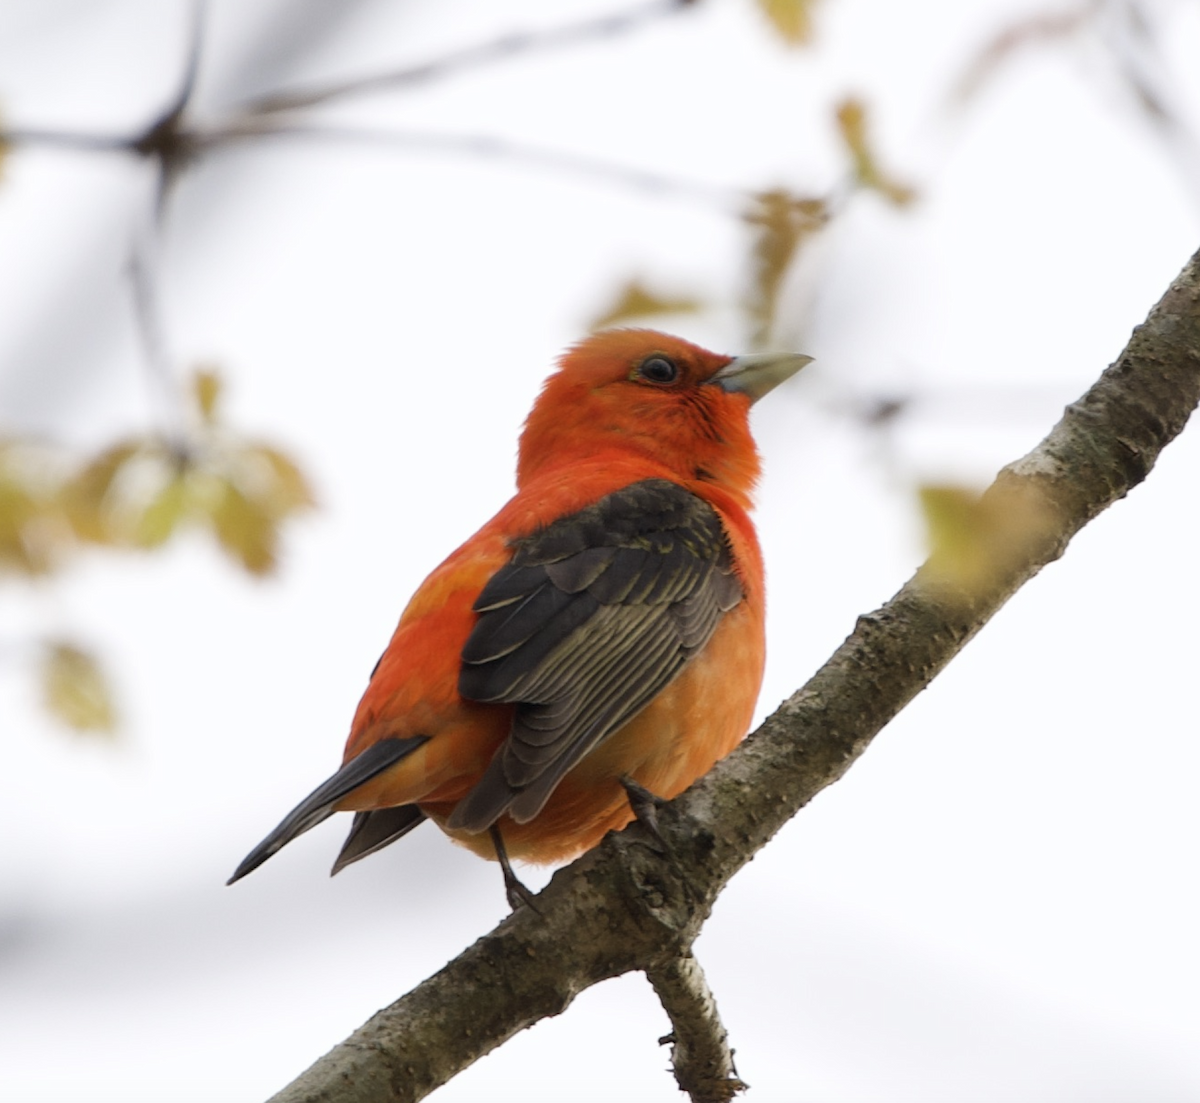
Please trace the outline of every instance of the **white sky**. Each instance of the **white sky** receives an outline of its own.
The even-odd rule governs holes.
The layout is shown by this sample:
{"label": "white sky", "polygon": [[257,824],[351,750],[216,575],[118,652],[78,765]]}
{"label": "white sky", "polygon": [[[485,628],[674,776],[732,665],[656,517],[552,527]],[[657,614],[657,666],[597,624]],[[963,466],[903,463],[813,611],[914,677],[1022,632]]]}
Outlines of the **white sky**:
{"label": "white sky", "polygon": [[[47,585],[3,588],[0,632],[0,1098],[22,1101],[258,1101],[493,925],[505,911],[498,873],[429,828],[329,881],[339,826],[322,826],[231,890],[221,883],[249,847],[337,764],[354,704],[404,602],[423,576],[506,499],[518,427],[552,360],[629,274],[729,302],[741,287],[746,236],[733,218],[702,203],[495,160],[372,147],[276,142],[213,157],[182,182],[172,207],[164,283],[170,341],[181,366],[212,358],[226,371],[230,421],[297,453],[317,484],[322,511],[288,530],[279,578],[253,584],[196,535],[149,559],[94,553]],[[825,0],[814,51],[785,52],[746,0],[711,0],[629,36],[494,67],[328,111],[329,120],[383,128],[498,136],[718,185],[826,190],[841,172],[830,106],[848,91],[869,99],[883,158],[925,196],[908,215],[862,198],[794,284],[816,286],[811,309],[787,336],[819,362],[754,412],[767,470],[758,512],[771,583],[770,659],[760,714],[798,686],[868,611],[897,590],[922,557],[912,487],[925,477],[983,480],[1031,446],[1112,358],[1197,245],[1200,187],[1133,110],[1095,38],[1073,49],[1034,49],[963,114],[946,110],[946,90],[988,35],[1037,4]],[[1147,483],[1088,528],[883,735],[845,779],[815,801],[730,885],[698,945],[755,1101],[1176,1103],[1200,1097],[1195,685],[1200,444],[1194,429],[1169,449]],[[118,161],[31,150],[10,158],[0,195],[0,432],[37,431],[87,448],[154,423],[121,271],[148,193],[144,171]],[[213,4],[197,112],[211,119],[244,94],[418,60],[504,32],[612,9],[603,3],[219,1]],[[0,8],[0,107],[12,125],[131,131],[168,99],[180,64],[186,7],[171,0],[6,0]],[[642,977],[633,975],[586,992],[567,1013],[522,1035],[433,1096],[439,1101],[678,1099],[657,1040],[667,1023]],[[118,681],[126,724],[117,747],[86,745],[55,728],[38,711],[21,642],[61,631],[99,648]],[[1194,131],[1200,124],[1200,8],[1166,0],[1147,5],[1167,60],[1153,71]],[[927,395],[885,444],[837,413],[853,394]],[[671,327],[724,351],[738,351],[744,331],[730,308]]]}

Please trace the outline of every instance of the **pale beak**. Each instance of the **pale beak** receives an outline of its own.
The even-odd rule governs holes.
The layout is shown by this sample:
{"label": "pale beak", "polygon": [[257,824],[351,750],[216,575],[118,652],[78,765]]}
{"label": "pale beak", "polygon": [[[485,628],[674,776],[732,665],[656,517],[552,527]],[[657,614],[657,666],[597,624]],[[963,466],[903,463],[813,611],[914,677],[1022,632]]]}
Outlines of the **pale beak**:
{"label": "pale beak", "polygon": [[771,353],[745,355],[736,358],[713,375],[707,382],[716,384],[726,391],[746,394],[752,403],[758,400],[812,361],[812,357],[801,354],[785,354]]}

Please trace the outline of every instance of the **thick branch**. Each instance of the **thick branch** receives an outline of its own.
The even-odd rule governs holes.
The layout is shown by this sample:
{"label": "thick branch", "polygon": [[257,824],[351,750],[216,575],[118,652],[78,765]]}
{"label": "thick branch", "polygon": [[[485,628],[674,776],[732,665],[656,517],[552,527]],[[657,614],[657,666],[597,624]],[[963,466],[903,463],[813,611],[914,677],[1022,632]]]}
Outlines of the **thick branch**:
{"label": "thick branch", "polygon": [[690,951],[662,964],[648,967],[646,973],[672,1023],[673,1032],[659,1041],[671,1043],[674,1074],[680,1090],[688,1094],[693,1103],[727,1103],[748,1086],[737,1077],[732,1051],[712,993],[700,964]]}
{"label": "thick branch", "polygon": [[1200,252],[1130,339],[1125,351],[1030,454],[1003,470],[988,493],[993,503],[1034,502],[1042,522],[1031,527],[1024,507],[998,535],[987,584],[970,592],[953,589],[927,565],[884,607],[858,620],[855,630],[819,672],[710,774],[658,813],[660,828],[673,849],[675,861],[662,861],[634,824],[558,873],[537,900],[541,914],[523,908],[432,977],[372,1019],[275,1097],[274,1103],[415,1101],[518,1031],[565,1008],[587,985],[628,970],[654,968],[687,950],[725,883],[797,810],[846,771],[881,728],[936,675],[1021,585],[1064,551],[1075,532],[1146,477],[1162,448],[1180,432],[1200,398]]}

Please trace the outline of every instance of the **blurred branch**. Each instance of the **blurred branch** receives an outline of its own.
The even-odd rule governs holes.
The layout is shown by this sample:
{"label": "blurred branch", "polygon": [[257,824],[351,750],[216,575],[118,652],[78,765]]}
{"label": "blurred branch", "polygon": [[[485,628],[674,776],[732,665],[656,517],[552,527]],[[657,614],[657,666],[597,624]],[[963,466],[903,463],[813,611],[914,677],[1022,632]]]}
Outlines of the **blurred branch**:
{"label": "blurred branch", "polygon": [[1033,45],[1056,44],[1075,36],[1093,20],[1101,8],[1103,0],[1085,0],[1080,4],[1057,12],[1036,14],[1022,19],[997,33],[977,55],[956,84],[952,94],[954,100],[964,102],[976,96],[984,85],[992,81],[1004,65],[1020,52]]}
{"label": "blurred branch", "polygon": [[1159,139],[1185,180],[1194,204],[1200,204],[1200,140],[1178,109],[1179,97],[1178,88],[1173,87],[1173,74],[1156,38],[1148,15],[1143,5],[1132,0],[1110,0],[1111,16],[1108,45],[1116,72],[1125,84],[1136,106]]}
{"label": "blurred branch", "polygon": [[154,227],[150,227],[136,238],[127,267],[137,329],[152,399],[162,410],[164,434],[173,450],[182,458],[186,455],[187,447],[183,421],[182,392],[175,374],[162,319],[159,298],[159,275],[158,236]]}
{"label": "blurred branch", "polygon": [[692,0],[654,0],[628,10],[540,31],[509,34],[417,64],[289,92],[275,92],[243,104],[239,111],[248,119],[319,106],[356,96],[418,85],[527,55],[580,44],[633,31],[650,22],[676,13],[691,5]]}
{"label": "blurred branch", "polygon": [[0,138],[7,147],[40,146],[87,153],[123,153],[154,161],[159,175],[155,206],[160,213],[170,186],[187,165],[193,153],[192,137],[185,125],[185,113],[193,95],[199,71],[206,6],[205,0],[193,0],[188,48],[177,91],[170,104],[144,129],[131,135],[111,135],[32,128],[3,129]]}
{"label": "blurred branch", "polygon": [[1001,471],[985,498],[1029,501],[1046,523],[1031,527],[1023,510],[1014,533],[992,532],[995,544],[983,549],[988,569],[963,588],[927,562],[886,606],[859,618],[853,632],[823,667],[706,777],[658,812],[659,828],[673,853],[658,856],[636,823],[556,874],[533,908],[522,908],[431,978],[381,1012],[274,1097],[273,1103],[416,1101],[520,1030],[564,1010],[582,990],[604,979],[637,969],[654,970],[686,954],[720,892],[737,870],[813,797],[844,774],[882,728],[929,683],[1028,579],[1062,555],[1076,531],[1146,478],[1162,449],[1181,431],[1200,400],[1200,252],[1196,253],[1117,359],[1032,452]]}
{"label": "blurred branch", "polygon": [[580,176],[637,190],[682,197],[735,210],[746,202],[746,193],[740,190],[661,174],[605,160],[545,147],[530,145],[484,134],[455,134],[300,123],[291,123],[263,120],[215,127],[193,133],[197,151],[202,152],[236,142],[264,138],[276,138],[369,144],[427,153],[433,152],[510,161],[521,165]]}
{"label": "blurred branch", "polygon": [[169,191],[186,167],[200,156],[235,143],[271,137],[364,143],[423,151],[508,159],[521,164],[589,177],[639,190],[677,195],[736,209],[745,203],[745,193],[551,149],[529,146],[485,135],[463,135],[377,130],[283,120],[279,116],[371,92],[419,84],[490,63],[546,49],[559,48],[632,31],[642,25],[693,5],[697,0],[655,0],[632,9],[543,31],[508,35],[410,67],[350,79],[310,90],[274,93],[241,105],[225,120],[202,126],[188,123],[186,116],[199,72],[205,3],[195,0],[190,44],[177,94],[169,106],[144,130],[128,136],[17,127],[0,131],[3,147],[39,146],[85,153],[120,153],[154,161],[157,171],[156,210],[160,218]]}
{"label": "blurred branch", "polygon": [[1135,108],[1159,139],[1182,175],[1195,203],[1200,203],[1200,141],[1178,108],[1179,94],[1173,87],[1171,68],[1154,35],[1151,17],[1145,0],[1084,0],[1072,6],[1019,19],[996,34],[975,56],[956,83],[949,98],[960,105],[976,97],[986,84],[993,82],[1004,67],[1034,46],[1059,46],[1080,41],[1090,32],[1092,42],[1107,56],[1107,69],[1123,88]]}

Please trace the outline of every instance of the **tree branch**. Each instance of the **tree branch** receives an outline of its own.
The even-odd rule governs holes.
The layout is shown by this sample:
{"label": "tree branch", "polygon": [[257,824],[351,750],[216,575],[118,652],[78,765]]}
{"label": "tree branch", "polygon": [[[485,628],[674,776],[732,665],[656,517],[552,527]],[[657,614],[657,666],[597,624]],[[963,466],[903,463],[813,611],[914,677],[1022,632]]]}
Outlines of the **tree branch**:
{"label": "tree branch", "polygon": [[[557,873],[538,899],[540,914],[523,907],[427,981],[374,1017],[276,1096],[273,1103],[376,1103],[417,1100],[521,1029],[564,1010],[578,993],[598,981],[635,969],[653,971],[686,953],[725,883],[816,793],[842,776],[882,727],[930,682],[1023,583],[1062,554],[1074,533],[1145,478],[1163,447],[1181,431],[1200,398],[1200,258],[1197,253],[1112,365],[1031,453],[1003,470],[982,500],[1002,508],[1015,500],[1023,503],[988,545],[989,571],[971,590],[956,586],[929,563],[885,606],[863,618],[825,666],[708,775],[657,814],[674,861],[661,858],[635,823]],[[1028,503],[1036,503],[1040,524],[1029,525]]]}
{"label": "tree branch", "polygon": [[699,962],[690,951],[663,964],[647,966],[646,973],[672,1023],[672,1033],[661,1039],[660,1044],[671,1043],[675,1078],[681,1091],[687,1093],[693,1103],[727,1103],[749,1086],[738,1078],[724,1025],[720,1019],[715,1000]]}

